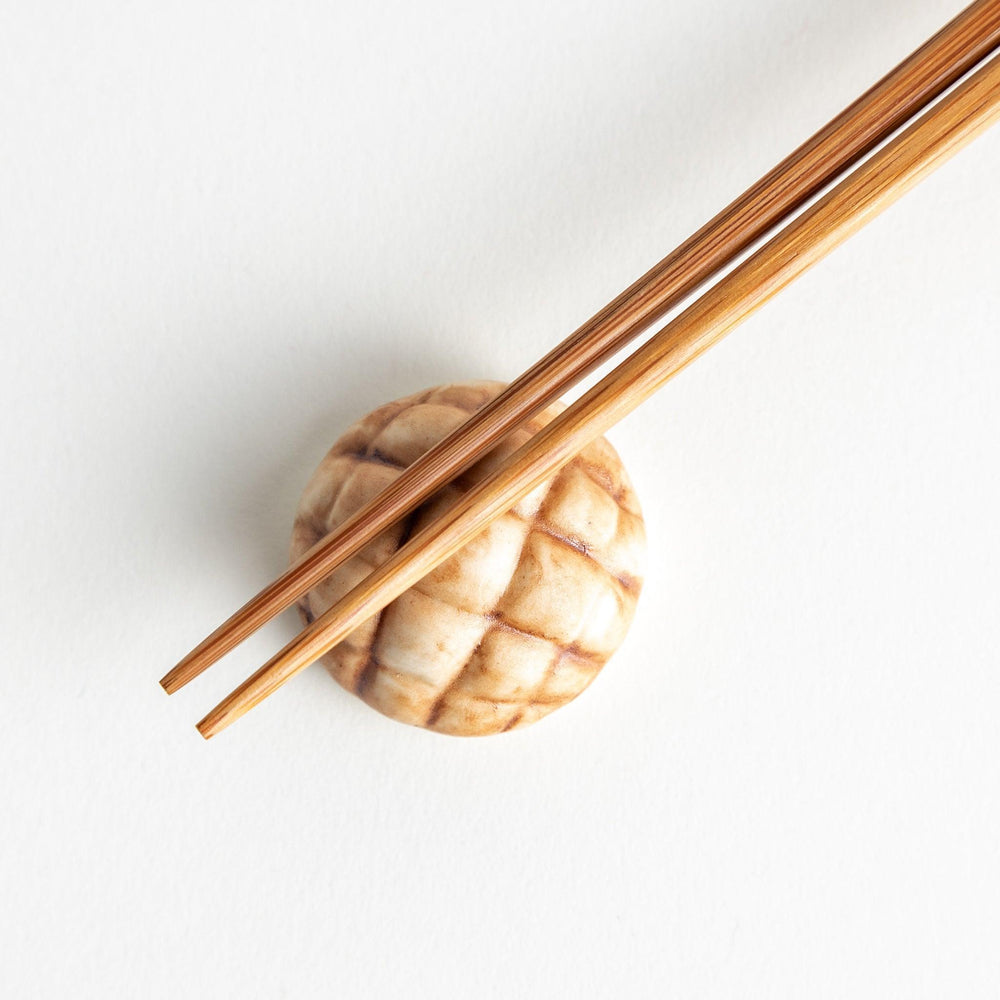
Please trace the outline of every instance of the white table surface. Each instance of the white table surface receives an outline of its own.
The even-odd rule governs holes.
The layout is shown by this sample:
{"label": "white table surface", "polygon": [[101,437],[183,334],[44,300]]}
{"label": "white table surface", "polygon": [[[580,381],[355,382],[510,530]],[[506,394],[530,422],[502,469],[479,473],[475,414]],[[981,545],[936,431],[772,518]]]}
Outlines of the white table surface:
{"label": "white table surface", "polygon": [[952,16],[956,0],[625,0],[585,3],[112,2],[33,2],[0,7],[0,304],[3,496],[0,649],[0,994],[6,997],[995,997],[1000,989],[1000,399],[1000,194],[1000,129],[983,138],[749,322],[612,433],[645,502],[650,554],[647,584],[627,643],[584,697],[530,730],[478,741],[456,740],[390,723],[312,669],[215,741],[203,743],[192,723],[298,629],[289,614],[171,700],[156,681],[181,654],[282,567],[297,493],[345,424],[383,400],[451,379],[513,378]]}

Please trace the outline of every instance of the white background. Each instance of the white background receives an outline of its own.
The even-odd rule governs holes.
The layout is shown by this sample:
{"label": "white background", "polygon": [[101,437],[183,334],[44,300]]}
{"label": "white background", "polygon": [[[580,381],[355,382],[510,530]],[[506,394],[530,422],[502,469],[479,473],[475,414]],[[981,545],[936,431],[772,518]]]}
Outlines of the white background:
{"label": "white background", "polygon": [[156,681],[179,656],[283,566],[297,493],[344,425],[381,401],[447,380],[517,375],[952,16],[958,0],[619,0],[595,3],[51,2],[0,5],[0,307],[3,488],[0,705],[0,993],[7,997],[995,997],[1000,989],[1000,510],[998,284],[1000,129],[980,140],[669,386],[612,433],[645,502],[650,551],[648,580],[628,642],[585,696],[531,730],[475,742],[452,739],[390,723],[312,669],[215,741],[203,743],[192,723],[298,629],[289,614],[171,700]]}

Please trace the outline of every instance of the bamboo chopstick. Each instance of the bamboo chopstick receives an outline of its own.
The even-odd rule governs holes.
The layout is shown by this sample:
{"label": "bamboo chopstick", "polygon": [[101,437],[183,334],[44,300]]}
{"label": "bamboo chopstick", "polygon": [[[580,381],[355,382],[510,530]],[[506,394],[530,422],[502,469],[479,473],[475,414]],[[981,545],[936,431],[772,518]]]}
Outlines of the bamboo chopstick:
{"label": "bamboo chopstick", "polygon": [[635,408],[673,376],[801,274],[853,234],[1000,117],[1000,56],[995,57],[952,93],[837,186],[704,295],[516,452],[499,470],[459,500],[457,504],[407,543],[210,712],[197,726],[206,740],[229,725],[463,546],[490,521],[504,513],[590,442]]}
{"label": "bamboo chopstick", "polygon": [[474,462],[522,422],[545,407],[690,294],[933,100],[1000,44],[1000,0],[977,0],[884,78],[496,397],[493,401],[409,467],[386,490],[316,545],[183,658],[160,682],[168,694],[178,690],[329,574],[333,569]]}

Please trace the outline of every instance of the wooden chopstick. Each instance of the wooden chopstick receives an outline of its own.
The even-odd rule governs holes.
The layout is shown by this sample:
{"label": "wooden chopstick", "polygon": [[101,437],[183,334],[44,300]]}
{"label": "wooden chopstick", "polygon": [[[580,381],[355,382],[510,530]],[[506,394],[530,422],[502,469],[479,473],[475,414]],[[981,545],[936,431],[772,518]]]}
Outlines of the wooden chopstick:
{"label": "wooden chopstick", "polygon": [[312,548],[183,658],[160,682],[168,694],[178,690],[329,574],[333,569],[474,462],[524,420],[540,411],[714,275],[927,105],[1000,44],[1000,0],[977,0],[884,78],[524,374],[495,399],[409,467],[388,488]]}
{"label": "wooden chopstick", "polygon": [[595,438],[607,430],[764,303],[863,226],[1000,117],[1000,56],[994,57],[975,74],[730,273],[522,447],[503,466],[412,539],[215,708],[197,726],[206,740],[229,725],[463,546],[490,521],[503,514]]}

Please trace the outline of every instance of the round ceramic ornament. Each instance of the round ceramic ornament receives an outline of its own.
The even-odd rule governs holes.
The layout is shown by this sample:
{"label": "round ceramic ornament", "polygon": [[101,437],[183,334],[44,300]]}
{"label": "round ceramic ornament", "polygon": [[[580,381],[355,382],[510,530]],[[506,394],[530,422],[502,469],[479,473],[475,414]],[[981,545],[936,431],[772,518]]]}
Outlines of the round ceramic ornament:
{"label": "round ceramic ornament", "polygon": [[[392,719],[454,735],[487,735],[527,725],[571,700],[587,687],[621,643],[632,619],[642,582],[645,536],[639,503],[616,451],[601,437],[458,552],[327,653],[321,661],[340,684]],[[298,507],[291,547],[293,561],[380,492],[411,463],[504,388],[494,381],[444,385],[388,403],[356,423],[334,444],[309,481]],[[350,559],[299,601],[300,614],[308,625],[466,491],[480,481],[563,408],[558,403],[524,425],[476,465]]]}

